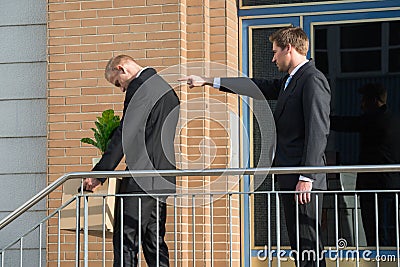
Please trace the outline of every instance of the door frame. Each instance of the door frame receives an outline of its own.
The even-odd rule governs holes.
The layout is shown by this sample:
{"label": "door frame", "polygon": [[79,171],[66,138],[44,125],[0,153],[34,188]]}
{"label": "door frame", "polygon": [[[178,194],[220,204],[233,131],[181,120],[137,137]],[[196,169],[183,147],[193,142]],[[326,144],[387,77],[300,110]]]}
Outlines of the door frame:
{"label": "door frame", "polygon": [[[309,37],[310,41],[310,47],[307,57],[314,57],[314,26],[321,25],[380,21],[400,20],[400,7],[396,1],[390,0],[377,1],[371,0],[367,1],[340,1],[318,2],[310,4],[277,5],[253,7],[245,7],[241,6],[238,12],[239,20],[239,36],[240,72],[252,78],[252,62],[249,61],[252,57],[252,34],[254,29],[264,28],[281,27],[292,25],[302,27]],[[255,247],[252,238],[253,234],[253,216],[251,204],[251,197],[243,197],[241,200],[241,242],[242,242],[241,251],[242,255],[241,260],[242,266],[258,266],[257,261],[257,252],[264,248]],[[252,167],[253,162],[252,113],[251,108],[252,102],[250,98],[246,97],[242,97],[240,101],[240,111],[241,117],[244,127],[241,131],[246,131],[240,134],[241,150],[241,158],[246,160],[241,160],[241,165],[247,168]],[[250,183],[252,176],[244,176],[242,180],[241,187],[242,192],[251,192]],[[243,136],[248,136],[249,140],[243,140]]]}

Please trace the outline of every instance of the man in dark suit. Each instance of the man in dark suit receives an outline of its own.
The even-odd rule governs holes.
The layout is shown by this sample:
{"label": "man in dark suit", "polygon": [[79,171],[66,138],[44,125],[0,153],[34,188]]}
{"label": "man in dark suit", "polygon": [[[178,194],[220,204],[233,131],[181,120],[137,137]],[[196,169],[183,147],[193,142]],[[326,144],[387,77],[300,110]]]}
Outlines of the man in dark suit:
{"label": "man in dark suit", "polygon": [[[250,96],[257,99],[277,99],[276,107],[274,114],[277,136],[277,144],[274,162],[274,166],[322,166],[326,164],[324,152],[329,132],[330,88],[325,77],[315,66],[313,61],[306,58],[309,44],[307,35],[301,28],[290,27],[279,30],[269,37],[273,45],[274,56],[272,62],[276,64],[279,71],[288,73],[284,78],[275,80],[238,78],[208,78],[193,76],[184,77],[179,81],[186,81],[190,88],[197,86],[209,85],[218,88],[222,91]],[[298,191],[297,195],[289,194],[282,194],[281,197],[283,201],[289,237],[292,249],[300,253],[300,266],[316,266],[316,256],[320,258],[323,247],[321,241],[321,234],[316,235],[316,222],[317,214],[320,225],[322,210],[322,197],[319,193],[318,209],[315,202],[316,194],[311,194],[306,191],[326,189],[326,174],[286,174],[277,177],[280,188],[287,191]],[[299,233],[296,232],[296,196],[299,203]],[[307,254],[302,251],[316,253],[308,260]],[[326,266],[323,257],[320,261],[320,266]],[[297,233],[299,238],[300,248],[297,245]]]}
{"label": "man in dark suit", "polygon": [[[364,165],[393,164],[400,164],[400,118],[389,111],[386,104],[387,98],[387,93],[386,88],[381,84],[371,83],[365,85],[359,89],[359,93],[362,95],[361,106],[363,113],[361,116],[331,116],[331,129],[336,131],[345,132],[358,132],[360,137],[359,150],[359,164]],[[396,246],[396,237],[393,233],[396,231],[395,224],[395,197],[393,193],[378,193],[378,207],[375,207],[375,193],[360,193],[360,203],[362,219],[368,246],[376,246],[376,235],[375,226],[376,208],[378,208],[378,223],[379,245],[384,246]],[[392,173],[384,172],[382,173],[357,173],[356,190],[400,190],[400,173]]]}
{"label": "man in dark suit", "polygon": [[[120,126],[113,133],[110,143],[98,164],[94,167],[92,171],[114,170],[125,154],[128,170],[136,170],[175,169],[174,139],[179,113],[179,100],[173,89],[156,72],[153,68],[143,68],[131,57],[124,54],[111,58],[105,69],[105,78],[111,83],[126,93],[124,103],[123,115]],[[114,252],[114,267],[129,266],[137,266],[138,242],[138,230],[142,230],[142,247],[146,262],[150,267],[161,266],[169,266],[168,248],[164,240],[166,217],[166,196],[158,201],[150,196],[141,197],[141,226],[139,226],[139,204],[138,197],[123,197],[123,247],[121,250],[121,201],[118,197],[116,206],[113,238]],[[117,193],[175,193],[175,177],[158,177],[131,177],[123,178]],[[87,178],[84,182],[84,188],[94,191],[105,179]],[[157,223],[159,235],[157,237]]]}

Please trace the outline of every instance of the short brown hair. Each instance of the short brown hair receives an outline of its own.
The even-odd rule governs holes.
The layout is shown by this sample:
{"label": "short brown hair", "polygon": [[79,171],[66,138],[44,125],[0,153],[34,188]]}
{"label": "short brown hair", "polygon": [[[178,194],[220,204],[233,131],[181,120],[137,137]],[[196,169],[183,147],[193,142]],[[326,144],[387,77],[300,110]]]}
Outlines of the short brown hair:
{"label": "short brown hair", "polygon": [[135,61],[131,56],[122,54],[122,55],[115,56],[110,59],[107,64],[105,70],[105,77],[108,81],[110,77],[110,75],[115,69],[117,65],[124,61],[131,61],[135,62]]}
{"label": "short brown hair", "polygon": [[303,29],[299,27],[287,27],[280,29],[269,36],[269,40],[273,43],[276,42],[277,46],[283,49],[289,44],[295,48],[297,52],[304,56],[307,54],[309,46],[309,41],[307,36]]}

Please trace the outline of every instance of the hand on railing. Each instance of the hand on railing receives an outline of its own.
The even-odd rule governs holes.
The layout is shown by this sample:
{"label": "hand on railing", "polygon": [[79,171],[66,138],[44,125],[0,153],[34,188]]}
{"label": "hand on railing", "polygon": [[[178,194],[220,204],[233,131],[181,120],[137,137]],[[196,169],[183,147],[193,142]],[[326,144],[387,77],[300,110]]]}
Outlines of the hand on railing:
{"label": "hand on railing", "polygon": [[95,178],[86,178],[83,182],[83,187],[84,191],[89,191],[93,192],[101,185],[101,181]]}
{"label": "hand on railing", "polygon": [[[89,193],[93,193],[93,191],[89,190],[88,191],[85,187],[83,190],[83,194],[85,192]],[[81,193],[82,189],[81,185],[79,188],[78,186],[77,192],[80,193]]]}

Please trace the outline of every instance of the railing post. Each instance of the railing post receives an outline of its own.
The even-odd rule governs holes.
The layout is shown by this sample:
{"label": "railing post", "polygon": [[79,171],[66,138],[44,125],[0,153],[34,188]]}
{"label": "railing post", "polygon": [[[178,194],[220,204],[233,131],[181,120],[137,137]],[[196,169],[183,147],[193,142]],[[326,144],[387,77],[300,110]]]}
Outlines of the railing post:
{"label": "railing post", "polygon": [[[138,202],[138,224],[139,228],[138,239],[138,266],[141,266],[141,253],[142,235],[141,227],[142,221],[142,215],[141,217],[142,211],[142,199],[143,198],[139,197]],[[157,226],[158,224],[158,219],[157,221]],[[157,250],[158,252],[158,247]]]}
{"label": "railing post", "polygon": [[195,226],[195,195],[192,195],[192,237],[193,235],[192,242],[192,249],[193,253],[192,257],[193,262],[192,266],[195,267],[196,265],[196,261],[195,263],[196,258],[195,254],[196,252],[195,241],[196,243],[195,233],[196,235]]}
{"label": "railing post", "polygon": [[42,229],[43,225],[44,224],[40,223],[39,228],[39,267],[42,267],[42,237],[43,231]]}
{"label": "railing post", "polygon": [[[379,206],[378,197],[378,193],[373,194],[375,195],[375,221],[376,239],[376,253],[378,258],[380,255],[380,251],[379,234],[379,228],[378,224],[379,216]],[[376,260],[376,266],[379,267],[380,265],[379,259],[377,262]]]}
{"label": "railing post", "polygon": [[76,205],[76,220],[75,239],[75,266],[78,267],[79,267],[80,263],[80,195],[76,195],[75,197]]}
{"label": "railing post", "polygon": [[22,236],[20,239],[20,267],[23,267],[23,241],[24,237]]}
{"label": "railing post", "polygon": [[395,219],[396,227],[396,245],[397,263],[397,267],[400,267],[400,250],[399,233],[399,205],[398,200],[399,202],[398,193],[396,193],[395,196],[395,209],[396,221]]}
{"label": "railing post", "polygon": [[279,194],[280,193],[276,192],[276,227],[277,235],[276,233],[277,241],[277,266],[280,267],[281,265],[280,251],[281,247],[280,240],[280,201],[279,203],[280,199]]}
{"label": "railing post", "polygon": [[337,255],[336,256],[336,267],[339,267],[339,231],[339,218],[338,201],[338,195],[339,194],[335,193],[335,233],[336,247],[336,251]]}
{"label": "railing post", "polygon": [[359,238],[358,215],[358,197],[357,193],[354,194],[355,212],[355,231],[356,249],[357,254],[356,257],[356,267],[360,266],[359,265]]}
{"label": "railing post", "polygon": [[175,194],[174,199],[174,267],[176,267],[178,266],[177,247],[177,213],[177,197]]}
{"label": "railing post", "polygon": [[[316,192],[315,195],[316,219],[316,255],[317,267],[320,267],[320,257],[319,240],[320,240],[319,233],[319,196]],[[311,194],[311,199],[313,193],[309,193]]]}
{"label": "railing post", "polygon": [[264,255],[268,257],[268,267],[271,267],[272,261],[272,257],[271,248],[272,244],[271,239],[271,194],[269,191],[267,194],[267,220],[268,238],[268,255]]}
{"label": "railing post", "polygon": [[[120,240],[120,258],[121,266],[124,266],[124,248],[123,244],[124,240],[124,200],[122,196],[120,198]],[[140,219],[140,216],[139,217]]]}
{"label": "railing post", "polygon": [[105,230],[106,222],[106,198],[110,196],[104,196],[102,199],[102,236],[102,267],[105,267],[106,257],[105,249],[106,249],[105,245],[106,241],[106,233],[105,235],[106,229]]}
{"label": "railing post", "polygon": [[233,240],[232,233],[233,235],[232,226],[232,202],[231,204],[232,198],[232,194],[230,193],[228,194],[229,210],[229,237],[230,235],[229,241],[229,245],[230,251],[229,256],[229,267],[232,267],[232,259],[233,249],[233,245],[232,238]]}
{"label": "railing post", "polygon": [[60,228],[61,216],[61,212],[59,211],[56,213],[58,214],[57,227],[58,228],[57,231],[57,266],[60,267],[61,263],[61,257],[60,259],[61,251],[61,237]]}
{"label": "railing post", "polygon": [[88,267],[88,228],[88,196],[85,195],[84,198],[84,267]]}
{"label": "railing post", "polygon": [[299,215],[299,196],[298,198],[295,194],[296,197],[295,198],[296,212],[295,210],[296,216],[296,256],[297,266],[300,266],[300,253],[302,253],[301,249],[300,248],[300,237],[299,220],[300,220]]}
{"label": "railing post", "polygon": [[[211,192],[210,195],[210,262],[211,267],[215,266],[214,265],[214,261],[213,257],[214,249],[213,250],[214,245],[214,241],[213,236],[214,232],[213,229],[213,196]],[[231,250],[231,247],[230,248]]]}

